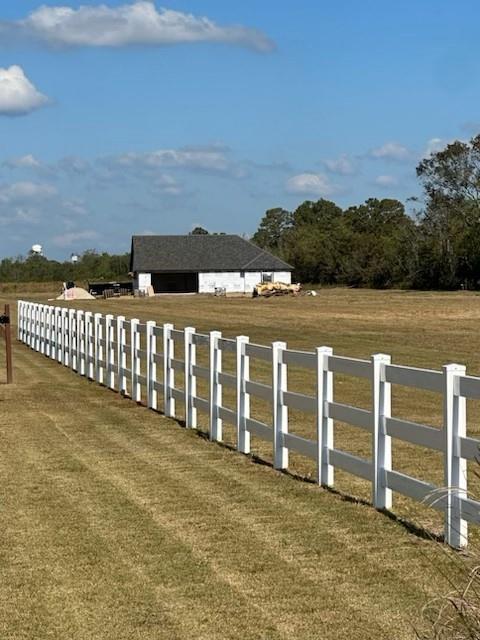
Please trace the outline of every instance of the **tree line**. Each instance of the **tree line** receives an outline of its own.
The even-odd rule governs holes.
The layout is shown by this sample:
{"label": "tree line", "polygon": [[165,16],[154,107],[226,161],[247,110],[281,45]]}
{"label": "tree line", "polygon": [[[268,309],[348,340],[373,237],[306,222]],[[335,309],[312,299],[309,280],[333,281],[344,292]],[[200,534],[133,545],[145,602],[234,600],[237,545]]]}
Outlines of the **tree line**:
{"label": "tree line", "polygon": [[[267,210],[251,241],[286,260],[294,267],[294,277],[297,281],[322,284],[380,288],[453,289],[480,289],[480,134],[467,142],[456,141],[421,161],[416,169],[424,194],[421,211],[414,217],[407,214],[403,203],[397,200],[370,198],[362,204],[343,209],[330,200],[305,201],[292,212],[279,207]],[[26,257],[6,258],[0,261],[0,282],[114,280],[129,278],[129,254],[115,255],[88,250],[75,263],[54,261],[33,253]],[[206,234],[207,230],[197,226],[191,234]]]}
{"label": "tree line", "polygon": [[32,252],[27,257],[5,258],[0,261],[0,282],[37,282],[66,281],[81,282],[99,280],[129,280],[128,274],[130,261],[130,254],[112,255],[105,252],[99,253],[93,250],[88,250],[78,257],[78,262],[65,261],[60,262]]}
{"label": "tree line", "polygon": [[414,217],[406,214],[404,205],[399,200],[370,198],[360,205],[343,210],[333,202],[324,199],[304,202],[293,212],[280,208],[271,209],[266,212],[252,240],[259,246],[279,255],[294,267],[294,278],[304,282],[379,288],[456,289],[463,288],[480,289],[480,134],[468,142],[456,141],[421,161],[416,169],[424,194],[423,209]]}

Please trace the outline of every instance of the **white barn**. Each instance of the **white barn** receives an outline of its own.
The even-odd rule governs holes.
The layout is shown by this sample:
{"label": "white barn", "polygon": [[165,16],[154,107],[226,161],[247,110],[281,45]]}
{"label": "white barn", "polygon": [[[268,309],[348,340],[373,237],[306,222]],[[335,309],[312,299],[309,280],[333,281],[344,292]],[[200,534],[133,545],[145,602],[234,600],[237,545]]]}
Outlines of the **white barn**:
{"label": "white barn", "polygon": [[134,278],[134,288],[144,290],[151,285],[156,293],[184,293],[189,292],[214,293],[216,288],[222,287],[228,292],[251,293],[257,283],[272,281],[291,282],[291,274],[293,267],[279,258],[236,235],[214,235],[201,234],[182,236],[132,236],[132,242],[130,268]]}

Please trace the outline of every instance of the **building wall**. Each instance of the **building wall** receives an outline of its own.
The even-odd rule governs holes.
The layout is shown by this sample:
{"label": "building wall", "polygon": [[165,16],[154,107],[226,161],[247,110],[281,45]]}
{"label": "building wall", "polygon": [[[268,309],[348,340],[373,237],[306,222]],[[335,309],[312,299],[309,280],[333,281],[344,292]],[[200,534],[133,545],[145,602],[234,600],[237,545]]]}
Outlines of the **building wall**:
{"label": "building wall", "polygon": [[[262,281],[262,272],[222,272],[199,273],[199,293],[214,293],[216,287],[224,287],[227,292],[252,293],[254,287]],[[152,282],[150,273],[139,273],[135,275],[134,284],[134,288],[145,290]],[[291,273],[287,271],[263,272],[264,273],[272,273],[272,281],[277,281],[291,284]]]}
{"label": "building wall", "polygon": [[151,273],[136,273],[134,279],[134,289],[146,290],[151,284]]}
{"label": "building wall", "polygon": [[[213,293],[217,287],[224,287],[227,292],[247,293],[251,293],[256,285],[262,281],[262,272],[221,272],[199,273],[199,293]],[[272,274],[272,281],[279,281],[290,284],[291,280],[291,272],[268,272]]]}

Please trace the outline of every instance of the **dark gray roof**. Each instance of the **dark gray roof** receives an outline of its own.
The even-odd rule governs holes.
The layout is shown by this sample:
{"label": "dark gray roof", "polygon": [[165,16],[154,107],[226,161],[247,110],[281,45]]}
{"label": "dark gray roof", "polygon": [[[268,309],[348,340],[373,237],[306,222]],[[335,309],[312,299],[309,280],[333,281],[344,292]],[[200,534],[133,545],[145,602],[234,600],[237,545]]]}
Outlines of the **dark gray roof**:
{"label": "dark gray roof", "polygon": [[132,236],[131,263],[131,272],[182,272],[229,271],[291,271],[293,267],[277,257],[236,235],[202,235],[173,236]]}

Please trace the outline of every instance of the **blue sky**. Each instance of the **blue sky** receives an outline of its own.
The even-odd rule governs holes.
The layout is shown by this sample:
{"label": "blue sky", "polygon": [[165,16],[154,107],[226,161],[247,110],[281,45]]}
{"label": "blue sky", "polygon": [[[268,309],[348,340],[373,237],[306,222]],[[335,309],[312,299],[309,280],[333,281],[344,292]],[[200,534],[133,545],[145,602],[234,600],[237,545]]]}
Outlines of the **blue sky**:
{"label": "blue sky", "polygon": [[197,224],[214,231],[252,234],[267,207],[281,206],[292,209],[306,199],[329,198],[346,207],[372,196],[404,199],[419,194],[414,168],[422,156],[454,139],[465,139],[480,131],[480,85],[476,62],[480,54],[478,2],[424,1],[420,2],[279,0],[134,2],[130,0],[69,2],[24,0],[0,5],[0,133],[2,141],[0,167],[0,257],[26,253],[33,242],[43,244],[46,255],[60,259],[87,249],[127,251],[132,233],[186,233]]}

